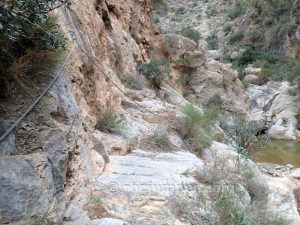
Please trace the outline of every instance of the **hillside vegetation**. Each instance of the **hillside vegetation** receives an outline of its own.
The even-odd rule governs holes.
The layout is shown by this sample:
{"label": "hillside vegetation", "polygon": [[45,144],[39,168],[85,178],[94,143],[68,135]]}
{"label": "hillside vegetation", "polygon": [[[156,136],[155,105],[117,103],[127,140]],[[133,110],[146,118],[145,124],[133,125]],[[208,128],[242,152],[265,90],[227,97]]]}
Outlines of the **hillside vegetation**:
{"label": "hillside vegetation", "polygon": [[[240,71],[241,77],[243,77],[243,69],[249,64],[254,64],[254,66],[262,68],[266,79],[279,81],[286,80],[293,81],[298,79],[300,72],[299,67],[299,55],[295,55],[287,48],[290,34],[294,26],[293,9],[293,1],[283,0],[270,0],[266,1],[260,0],[255,0],[247,1],[239,0],[226,12],[227,21],[223,28],[226,34],[227,43],[224,47],[224,61],[232,62],[235,67]],[[226,54],[227,50],[234,48],[238,50],[243,49],[241,54],[235,59],[230,58],[230,55]],[[240,25],[234,26],[230,26],[233,21]]]}

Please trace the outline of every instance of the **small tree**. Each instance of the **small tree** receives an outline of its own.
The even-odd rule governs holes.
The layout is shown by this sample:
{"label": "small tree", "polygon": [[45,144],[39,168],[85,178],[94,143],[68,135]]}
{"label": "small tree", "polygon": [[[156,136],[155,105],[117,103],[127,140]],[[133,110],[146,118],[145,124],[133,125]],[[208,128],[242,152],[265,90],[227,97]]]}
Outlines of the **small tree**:
{"label": "small tree", "polygon": [[140,73],[150,80],[153,86],[159,88],[162,81],[164,77],[163,75],[165,74],[169,74],[169,64],[168,60],[164,59],[165,60],[152,60],[148,63],[147,63],[140,65],[138,69],[139,73]]}
{"label": "small tree", "polygon": [[[58,57],[65,46],[65,39],[63,34],[60,30],[54,18],[49,16],[49,12],[64,5],[70,6],[70,1],[66,0],[47,0],[43,1],[39,0],[10,0],[8,1],[0,1],[0,85],[7,89],[8,83],[14,82],[23,88],[27,76],[29,75],[38,74],[42,71],[36,71],[32,68],[40,67],[42,64],[33,57],[36,55],[48,53],[52,57],[57,51]],[[42,70],[49,68],[46,64]],[[19,79],[24,75],[25,79]],[[10,67],[14,67],[13,71]],[[18,70],[15,68],[21,68]]]}
{"label": "small tree", "polygon": [[196,30],[190,26],[186,26],[188,27],[183,27],[180,32],[181,35],[190,39],[196,42],[197,44],[197,46],[201,37],[200,33]]}
{"label": "small tree", "polygon": [[260,127],[260,126],[257,122],[253,121],[247,121],[244,115],[236,113],[232,113],[232,119],[229,121],[224,119],[220,121],[220,125],[221,127],[225,132],[228,136],[229,139],[233,141],[238,152],[242,153],[244,150],[248,148]]}

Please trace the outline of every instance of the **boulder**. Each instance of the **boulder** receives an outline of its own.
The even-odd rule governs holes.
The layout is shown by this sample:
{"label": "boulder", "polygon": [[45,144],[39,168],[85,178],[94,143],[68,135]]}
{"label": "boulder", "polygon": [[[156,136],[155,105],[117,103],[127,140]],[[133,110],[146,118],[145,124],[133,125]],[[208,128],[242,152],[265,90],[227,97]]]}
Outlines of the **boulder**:
{"label": "boulder", "polygon": [[297,138],[297,134],[293,133],[296,131],[291,127],[286,127],[278,125],[275,125],[270,128],[268,133],[271,138],[281,140],[296,140]]}
{"label": "boulder", "polygon": [[252,74],[249,74],[245,76],[244,80],[252,84],[258,85],[262,85],[266,82],[265,81],[263,77]]}
{"label": "boulder", "polygon": [[223,64],[218,61],[214,60],[211,60],[206,63],[207,69],[207,70],[215,72],[217,72],[221,69],[222,65]]}
{"label": "boulder", "polygon": [[287,182],[281,182],[280,178],[272,178],[267,181],[268,190],[268,203],[267,207],[272,208],[272,212],[277,215],[280,216],[291,225],[296,225],[300,224],[300,219],[295,198],[294,199],[294,194],[288,187],[286,183]]}
{"label": "boulder", "polygon": [[[300,95],[292,96],[289,93],[290,89],[290,85],[286,82],[269,82],[262,86],[255,85],[251,85],[248,87],[246,92],[249,97],[250,106],[248,114],[251,120],[259,120],[263,122],[268,122],[270,125],[269,134],[271,138],[285,140],[294,140],[300,137],[300,132],[297,127],[297,116],[299,113],[299,103]],[[285,124],[284,121],[288,121]]]}
{"label": "boulder", "polygon": [[241,82],[238,77],[238,73],[230,68],[230,65],[224,64],[214,60],[207,61],[207,70],[201,69],[203,70],[198,69],[196,73],[192,74],[190,82],[190,86],[194,92],[197,97],[197,99],[200,104],[207,105],[212,97],[218,92],[222,97],[223,103],[222,107],[227,110],[244,113],[246,112],[247,104],[247,97],[244,92],[244,88]]}
{"label": "boulder", "polygon": [[251,75],[262,76],[262,69],[260,68],[246,67],[244,71],[246,75],[250,75],[251,73]]}
{"label": "boulder", "polygon": [[208,50],[206,53],[206,55],[207,59],[211,59],[219,61],[220,59],[220,51],[216,50]]}
{"label": "boulder", "polygon": [[176,90],[166,83],[164,82],[162,82],[161,87],[161,91],[160,95],[169,103],[175,105],[179,107],[182,107],[188,104],[189,102]]}
{"label": "boulder", "polygon": [[179,35],[171,34],[165,34],[164,37],[164,50],[172,61],[174,61],[178,60],[187,52],[192,52],[196,49],[197,43],[192,40],[188,38]]}

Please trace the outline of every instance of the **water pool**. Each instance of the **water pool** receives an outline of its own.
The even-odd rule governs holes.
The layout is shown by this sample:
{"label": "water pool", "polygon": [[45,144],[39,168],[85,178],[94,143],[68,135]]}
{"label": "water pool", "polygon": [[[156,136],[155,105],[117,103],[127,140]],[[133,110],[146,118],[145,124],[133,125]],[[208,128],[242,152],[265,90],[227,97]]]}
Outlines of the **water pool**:
{"label": "water pool", "polygon": [[259,162],[264,162],[278,164],[282,165],[291,164],[297,167],[300,167],[300,141],[287,141],[273,140],[267,144],[263,146],[254,148],[250,150],[251,157],[254,161]]}

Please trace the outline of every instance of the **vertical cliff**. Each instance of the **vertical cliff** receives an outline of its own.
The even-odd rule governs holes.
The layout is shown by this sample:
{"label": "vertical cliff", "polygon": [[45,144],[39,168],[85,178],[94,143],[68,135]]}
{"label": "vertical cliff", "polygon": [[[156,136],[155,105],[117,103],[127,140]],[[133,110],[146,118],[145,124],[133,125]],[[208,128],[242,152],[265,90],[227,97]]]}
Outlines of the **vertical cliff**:
{"label": "vertical cliff", "polygon": [[[67,65],[57,81],[49,92],[38,105],[1,146],[0,167],[0,209],[0,223],[21,224],[57,224],[61,223],[66,208],[75,188],[68,180],[77,180],[77,185],[81,185],[87,175],[79,174],[89,166],[83,163],[82,158],[90,159],[94,146],[92,136],[96,122],[96,111],[106,106],[108,101],[114,101],[117,105],[121,102],[122,94],[109,80],[110,79],[122,89],[123,87],[115,74],[129,74],[135,72],[137,64],[148,60],[148,55],[153,42],[159,38],[151,24],[151,17],[153,4],[151,0],[106,0],[84,1],[74,0],[70,10],[61,9],[53,13],[57,18],[68,39],[68,49],[72,55],[67,59]],[[104,166],[105,160],[98,156],[100,168]]]}

